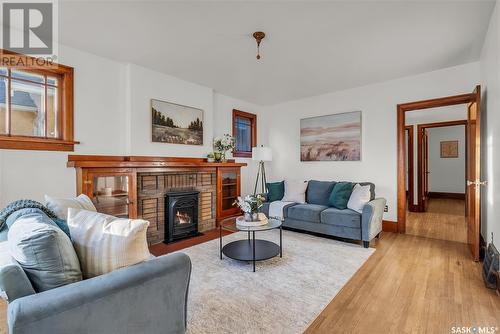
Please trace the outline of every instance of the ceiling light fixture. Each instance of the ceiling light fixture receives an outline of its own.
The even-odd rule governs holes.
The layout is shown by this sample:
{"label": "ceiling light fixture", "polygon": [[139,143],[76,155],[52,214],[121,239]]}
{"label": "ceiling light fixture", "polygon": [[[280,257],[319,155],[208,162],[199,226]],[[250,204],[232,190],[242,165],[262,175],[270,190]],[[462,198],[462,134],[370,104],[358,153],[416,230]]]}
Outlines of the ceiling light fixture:
{"label": "ceiling light fixture", "polygon": [[258,59],[259,60],[261,58],[260,53],[260,44],[263,38],[264,40],[265,36],[265,33],[260,31],[258,31],[253,33],[253,37],[254,37],[257,43],[257,52],[256,59]]}

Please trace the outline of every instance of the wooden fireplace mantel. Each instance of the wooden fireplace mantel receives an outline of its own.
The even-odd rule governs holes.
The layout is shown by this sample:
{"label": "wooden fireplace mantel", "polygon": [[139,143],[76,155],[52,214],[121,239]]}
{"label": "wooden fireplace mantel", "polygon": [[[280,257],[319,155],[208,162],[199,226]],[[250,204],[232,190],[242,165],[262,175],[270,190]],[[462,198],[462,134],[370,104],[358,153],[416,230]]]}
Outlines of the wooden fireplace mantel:
{"label": "wooden fireplace mantel", "polygon": [[243,167],[248,165],[245,163],[238,163],[233,160],[229,160],[226,162],[208,162],[206,158],[171,157],[136,156],[115,156],[93,155],[69,155],[67,165],[69,167],[96,168],[135,168],[168,167],[217,167],[221,168],[236,167]]}
{"label": "wooden fireplace mantel", "polygon": [[240,214],[240,210],[232,204],[241,193],[241,168],[248,164],[238,163],[232,160],[222,163],[209,162],[203,158],[170,157],[129,156],[79,155],[68,155],[67,167],[76,168],[76,183],[77,195],[85,194],[91,198],[99,212],[121,217],[140,218],[150,221],[150,225],[148,229],[148,241],[152,244],[163,241],[164,227],[164,194],[172,189],[192,188],[200,191],[199,232],[215,228],[217,222],[227,217]]}

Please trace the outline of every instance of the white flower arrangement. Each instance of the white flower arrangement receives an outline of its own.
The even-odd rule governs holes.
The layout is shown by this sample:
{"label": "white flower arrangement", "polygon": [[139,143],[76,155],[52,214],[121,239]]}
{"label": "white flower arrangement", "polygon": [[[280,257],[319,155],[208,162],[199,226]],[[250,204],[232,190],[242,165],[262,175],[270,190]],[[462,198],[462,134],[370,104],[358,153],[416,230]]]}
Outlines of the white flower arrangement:
{"label": "white flower arrangement", "polygon": [[218,151],[222,153],[224,153],[230,150],[234,149],[235,145],[234,139],[231,135],[227,134],[223,134],[225,135],[221,137],[216,137],[214,140],[214,148]]}
{"label": "white flower arrangement", "polygon": [[236,202],[233,204],[238,206],[244,213],[249,213],[247,214],[255,213],[262,207],[264,198],[259,194],[260,195],[248,195],[243,198],[242,197],[238,197]]}

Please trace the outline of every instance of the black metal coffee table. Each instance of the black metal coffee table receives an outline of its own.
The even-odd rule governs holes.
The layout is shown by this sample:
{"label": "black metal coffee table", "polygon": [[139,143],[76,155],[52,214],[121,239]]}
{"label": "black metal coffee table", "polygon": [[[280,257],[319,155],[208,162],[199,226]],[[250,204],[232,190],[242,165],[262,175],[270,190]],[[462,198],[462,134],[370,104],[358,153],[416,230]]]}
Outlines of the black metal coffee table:
{"label": "black metal coffee table", "polygon": [[[274,257],[279,254],[282,258],[282,223],[280,220],[269,218],[266,225],[247,227],[241,226],[236,224],[236,217],[232,217],[221,221],[219,224],[220,240],[220,258],[222,259],[223,254],[232,259],[243,261],[251,261],[253,264],[253,270],[255,273],[255,265],[256,261],[266,260]],[[255,232],[277,229],[278,227],[280,231],[280,240],[279,245],[271,241],[258,239],[255,238]],[[247,232],[248,236],[247,239],[239,240],[231,242],[223,246],[223,230],[234,232]]]}

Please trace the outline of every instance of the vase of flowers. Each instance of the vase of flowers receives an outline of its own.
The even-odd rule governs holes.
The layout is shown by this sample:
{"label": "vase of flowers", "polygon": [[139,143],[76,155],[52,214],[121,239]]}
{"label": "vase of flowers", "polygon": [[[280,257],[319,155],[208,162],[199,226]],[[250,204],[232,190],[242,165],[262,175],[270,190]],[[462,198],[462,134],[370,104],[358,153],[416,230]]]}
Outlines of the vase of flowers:
{"label": "vase of flowers", "polygon": [[235,146],[235,142],[233,137],[232,136],[228,134],[224,134],[222,137],[218,137],[214,139],[214,146],[215,150],[219,152],[221,155],[221,161],[224,162],[226,161],[226,152],[233,150]]}
{"label": "vase of flowers", "polygon": [[243,198],[239,196],[234,205],[238,206],[244,213],[245,221],[258,221],[259,219],[258,210],[262,207],[264,198],[260,195],[248,195]]}

